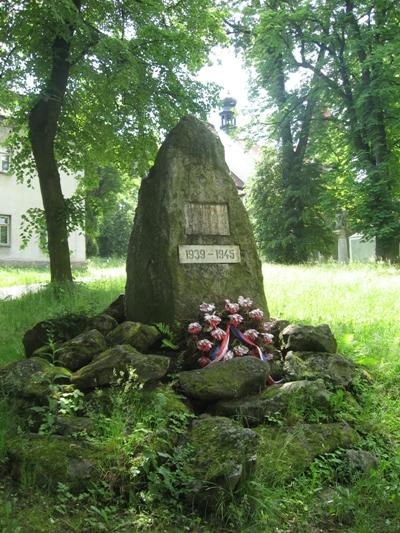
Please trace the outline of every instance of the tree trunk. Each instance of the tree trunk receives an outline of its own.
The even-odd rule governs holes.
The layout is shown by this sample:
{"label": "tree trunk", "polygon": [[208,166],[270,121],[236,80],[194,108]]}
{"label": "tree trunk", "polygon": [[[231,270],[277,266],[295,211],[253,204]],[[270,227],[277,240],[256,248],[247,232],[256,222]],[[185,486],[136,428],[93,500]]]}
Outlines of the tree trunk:
{"label": "tree trunk", "polygon": [[60,115],[68,81],[70,66],[69,60],[70,42],[74,30],[70,27],[70,35],[68,41],[63,37],[56,37],[52,45],[52,65],[48,80],[38,100],[31,110],[29,117],[29,136],[39,178],[46,220],[50,261],[51,281],[55,282],[72,281],[72,275],[68,242],[67,215],[65,201],[62,192],[59,172],[55,156],[54,145]]}
{"label": "tree trunk", "polygon": [[30,113],[29,126],[30,140],[36,164],[46,219],[51,278],[52,282],[72,281],[72,275],[68,242],[68,237],[65,202],[62,192],[60,178],[54,154],[54,134],[50,125],[49,112],[49,103],[41,100],[34,107]]}

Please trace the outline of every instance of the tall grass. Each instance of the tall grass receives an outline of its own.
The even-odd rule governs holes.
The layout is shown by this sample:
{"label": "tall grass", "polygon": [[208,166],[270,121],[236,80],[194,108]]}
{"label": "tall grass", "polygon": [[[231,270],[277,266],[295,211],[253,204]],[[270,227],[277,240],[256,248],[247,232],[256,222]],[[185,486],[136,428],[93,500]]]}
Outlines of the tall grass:
{"label": "tall grass", "polygon": [[[294,322],[312,324],[328,323],[337,337],[340,352],[367,366],[374,379],[373,383],[360,392],[362,412],[355,424],[361,436],[359,446],[376,454],[380,460],[380,467],[375,473],[352,480],[348,485],[336,481],[336,469],[338,457],[334,454],[316,461],[311,470],[289,482],[280,478],[278,470],[272,483],[265,482],[272,469],[268,462],[268,441],[263,446],[263,456],[259,462],[253,481],[248,485],[241,499],[237,494],[231,504],[219,511],[209,524],[198,518],[187,516],[185,524],[191,523],[193,532],[226,532],[236,531],[251,533],[255,531],[284,533],[329,532],[365,533],[369,531],[396,533],[400,530],[400,338],[399,328],[400,308],[400,273],[395,268],[378,265],[332,265],[298,266],[263,265],[265,288],[271,315]],[[102,310],[123,290],[124,278],[118,277],[78,286],[60,293],[48,288],[40,292],[24,296],[17,300],[0,302],[0,366],[23,356],[21,340],[23,332],[39,320],[70,312],[96,313]],[[170,527],[160,518],[164,512],[161,507],[151,506],[152,517],[160,517],[158,531],[190,530]],[[46,503],[39,502],[31,511],[33,518],[45,513]],[[0,434],[0,450],[2,441],[12,428],[5,428]],[[48,499],[46,514],[53,517]],[[54,525],[44,531],[60,531]],[[143,521],[148,519],[147,511],[143,511]],[[183,517],[176,516],[176,525]],[[173,523],[173,511],[168,518]],[[33,527],[30,531],[42,531]],[[0,525],[2,516],[0,504]]]}
{"label": "tall grass", "polygon": [[100,312],[110,304],[124,289],[125,279],[121,277],[111,279],[103,279],[87,284],[78,284],[69,288],[60,288],[54,289],[47,287],[35,293],[29,293],[17,299],[0,301],[0,367],[8,363],[23,357],[22,337],[24,332],[39,321],[58,316],[71,313],[94,314]]}

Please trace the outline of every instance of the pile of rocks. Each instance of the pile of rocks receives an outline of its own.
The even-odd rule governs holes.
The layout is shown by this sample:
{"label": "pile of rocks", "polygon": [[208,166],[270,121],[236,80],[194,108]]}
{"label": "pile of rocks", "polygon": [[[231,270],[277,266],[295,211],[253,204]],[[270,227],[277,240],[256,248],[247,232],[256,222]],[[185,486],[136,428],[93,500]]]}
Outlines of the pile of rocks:
{"label": "pile of rocks", "polygon": [[[362,370],[347,358],[336,353],[337,343],[328,325],[312,327],[275,320],[272,326],[274,337],[274,359],[270,364],[249,356],[210,365],[205,368],[177,372],[167,352],[160,350],[162,335],[156,326],[125,320],[122,296],[103,313],[91,318],[74,316],[39,323],[26,333],[23,340],[27,358],[0,369],[1,388],[8,393],[38,405],[45,404],[54,383],[69,390],[77,389],[86,394],[97,388],[113,386],[128,369],[134,368],[139,382],[153,385],[161,381],[173,380],[177,395],[184,398],[185,407],[196,415],[184,442],[193,448],[192,473],[199,481],[198,490],[194,487],[192,496],[198,503],[208,505],[214,498],[216,490],[235,489],[252,471],[258,454],[268,454],[272,469],[284,463],[287,467],[284,475],[290,477],[307,468],[316,456],[340,448],[352,448],[359,439],[358,433],[345,422],[336,420],[333,399],[338,388],[342,391],[343,404],[354,414],[360,407],[351,393],[354,381],[362,376]],[[72,420],[59,420],[59,436],[46,437],[45,446],[55,446],[62,455],[64,467],[60,480],[79,489],[92,479],[91,460],[84,445],[64,439],[71,432],[90,429],[90,419]],[[373,458],[365,462],[365,452],[354,450],[349,455],[355,464],[375,464]],[[46,458],[38,452],[36,467],[46,469]],[[34,436],[29,448],[32,458],[38,443],[38,438]],[[266,385],[269,374],[282,383],[270,386]],[[18,464],[20,458],[14,456],[13,463]],[[269,449],[263,450],[263,442]]]}

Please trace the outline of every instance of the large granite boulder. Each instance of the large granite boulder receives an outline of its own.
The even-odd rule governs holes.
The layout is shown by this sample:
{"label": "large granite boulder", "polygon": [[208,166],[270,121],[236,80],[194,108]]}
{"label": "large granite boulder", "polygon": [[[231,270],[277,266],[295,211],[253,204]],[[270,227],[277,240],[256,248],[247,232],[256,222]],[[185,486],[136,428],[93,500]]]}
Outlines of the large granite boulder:
{"label": "large granite boulder", "polygon": [[240,398],[251,394],[255,394],[261,391],[265,388],[267,378],[269,374],[269,364],[250,356],[239,358],[235,358],[231,360],[216,363],[202,369],[182,372],[178,374],[178,386],[187,397],[207,402],[216,400]]}
{"label": "large granite boulder", "polygon": [[260,394],[234,400],[222,400],[216,403],[212,411],[217,415],[237,418],[247,425],[251,426],[255,426],[268,421],[274,422],[291,412],[294,414],[301,414],[306,420],[309,413],[313,413],[317,410],[327,415],[331,409],[330,400],[333,394],[327,390],[323,381],[321,379],[314,381],[309,381],[305,380],[285,383],[281,385],[274,385],[268,388]]}
{"label": "large granite boulder", "polygon": [[114,330],[109,333],[106,338],[107,343],[111,346],[115,345],[128,344],[132,346],[141,352],[145,352],[158,341],[160,340],[161,336],[160,332],[155,326],[143,324],[138,322],[125,321],[117,326]]}
{"label": "large granite boulder", "polygon": [[232,420],[222,417],[200,417],[194,421],[191,429],[186,439],[186,443],[191,451],[191,461],[186,466],[186,476],[193,479],[192,486],[187,497],[196,504],[202,507],[215,507],[217,502],[221,502],[221,497],[227,496],[251,475],[255,467],[259,437],[252,430],[243,428]]}
{"label": "large granite boulder", "polygon": [[36,403],[47,403],[48,397],[51,392],[51,385],[56,384],[68,384],[71,380],[71,372],[65,368],[52,365],[46,360],[36,357],[29,358],[14,362],[0,369],[0,390],[9,395],[34,401]]}
{"label": "large granite boulder", "polygon": [[91,362],[94,356],[99,353],[103,352],[107,349],[107,345],[104,336],[98,331],[94,329],[83,333],[63,344],[54,352],[54,360],[59,364],[73,371],[75,371]]}
{"label": "large granite boulder", "polygon": [[339,448],[350,448],[359,441],[359,434],[346,423],[329,423],[327,424],[303,424],[278,428],[273,426],[259,426],[255,430],[260,436],[259,457],[263,459],[260,469],[262,470],[263,482],[272,482],[278,478],[282,481],[290,479],[301,473],[309,467],[317,456],[334,451]]}
{"label": "large granite boulder", "polygon": [[[268,317],[260,263],[249,219],[225,161],[223,145],[212,126],[191,116],[183,118],[167,137],[159,151],[155,164],[147,177],[142,180],[132,235],[130,240],[127,259],[126,308],[127,320],[147,323],[160,322],[171,323],[175,321],[196,318],[199,304],[204,301],[218,304],[227,298],[236,301],[239,295],[251,297]],[[184,245],[194,246],[199,248],[179,249]]]}
{"label": "large granite boulder", "polygon": [[104,386],[114,385],[121,379],[121,375],[131,369],[135,370],[139,383],[146,383],[150,381],[156,381],[164,377],[169,369],[170,361],[168,357],[149,354],[144,355],[139,352],[130,345],[118,345],[107,350],[102,353],[95,356],[91,363],[83,367],[72,375],[72,383],[80,390],[85,391]]}
{"label": "large granite boulder", "polygon": [[334,387],[341,387],[345,388],[349,386],[357,374],[357,367],[352,361],[342,356],[337,354],[306,352],[289,352],[286,356],[284,366],[284,373],[287,378],[294,381],[299,380],[308,380],[323,379],[325,383]]}
{"label": "large granite boulder", "polygon": [[308,351],[321,352],[336,353],[337,347],[336,339],[334,337],[329,326],[325,324],[317,326],[310,326],[294,324],[290,324],[280,332],[280,338],[284,351]]}

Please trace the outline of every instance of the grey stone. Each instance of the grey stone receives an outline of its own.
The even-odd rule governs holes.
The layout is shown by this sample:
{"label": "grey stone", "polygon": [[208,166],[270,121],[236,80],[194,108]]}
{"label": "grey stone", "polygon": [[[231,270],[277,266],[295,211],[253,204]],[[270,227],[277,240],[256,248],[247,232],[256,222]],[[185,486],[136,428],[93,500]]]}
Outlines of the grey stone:
{"label": "grey stone", "polygon": [[102,335],[106,335],[115,328],[117,327],[118,323],[116,319],[109,315],[105,313],[97,315],[88,319],[88,323],[86,327],[87,330],[95,329],[101,333]]}
{"label": "grey stone", "polygon": [[325,324],[317,326],[309,326],[303,325],[291,324],[283,329],[280,334],[280,338],[282,343],[282,348],[286,351],[306,351],[323,352],[336,353],[337,348],[337,344],[329,326]]}
{"label": "grey stone", "polygon": [[94,426],[93,420],[88,417],[82,417],[70,415],[66,416],[57,416],[55,422],[54,432],[60,435],[68,436],[72,436],[76,434],[83,433],[89,434],[93,432]]}
{"label": "grey stone", "polygon": [[221,498],[227,497],[244,481],[251,476],[255,466],[259,439],[258,435],[251,430],[243,428],[232,420],[222,417],[200,417],[194,421],[187,438],[187,444],[191,449],[192,462],[186,466],[186,475],[194,480],[192,486],[189,490],[188,498],[197,505],[203,507],[214,507],[217,501],[221,502]]}
{"label": "grey stone", "polygon": [[[235,302],[240,295],[251,297],[268,317],[260,262],[247,213],[240,199],[224,158],[223,146],[212,126],[192,116],[186,116],[168,135],[157,156],[155,164],[141,185],[133,230],[130,241],[127,260],[126,307],[127,320],[146,323],[161,322],[172,323],[176,320],[196,319],[199,306],[203,301],[221,304],[226,297]],[[236,245],[240,248],[241,262],[233,263],[179,263],[179,245]]]}
{"label": "grey stone", "polygon": [[9,453],[12,477],[19,480],[27,472],[33,473],[29,482],[33,485],[52,490],[56,489],[59,483],[65,484],[74,492],[80,492],[86,490],[99,480],[106,467],[104,460],[104,450],[97,450],[94,446],[72,439],[57,435],[46,436],[38,435],[20,436],[9,442]]}
{"label": "grey stone", "polygon": [[251,394],[257,393],[264,389],[266,385],[266,380],[270,371],[269,364],[262,361],[251,356],[247,356],[222,362],[219,362],[202,369],[182,372],[178,374],[178,386],[187,397],[205,401],[239,398]]}
{"label": "grey stone", "polygon": [[106,350],[107,346],[104,336],[98,330],[91,330],[81,334],[60,346],[56,351],[54,355],[56,361],[60,364],[73,371],[75,371],[91,362],[93,358],[93,356]]}
{"label": "grey stone", "polygon": [[137,322],[125,321],[117,326],[114,330],[109,333],[106,338],[107,343],[112,346],[119,344],[129,344],[141,352],[145,352],[161,338],[161,335],[158,329],[154,326],[144,324]]}
{"label": "grey stone", "polygon": [[88,321],[87,316],[70,314],[57,318],[42,321],[36,324],[23,335],[23,343],[26,356],[30,357],[36,349],[48,344],[50,338],[55,342],[62,343],[80,334],[86,327]]}
{"label": "grey stone", "polygon": [[118,323],[122,323],[126,320],[125,305],[125,295],[121,294],[104,310],[102,314],[108,315],[115,319]]}
{"label": "grey stone", "polygon": [[101,387],[116,384],[121,377],[121,373],[126,373],[128,369],[135,369],[138,381],[142,383],[158,380],[165,376],[169,368],[170,362],[169,358],[163,356],[148,354],[142,354],[129,345],[122,345],[113,347],[94,357],[92,363],[80,369],[72,375],[72,383],[79,389],[83,391],[90,390],[97,387]]}
{"label": "grey stone", "polygon": [[338,354],[306,352],[290,352],[285,356],[284,370],[285,376],[292,381],[301,380],[308,380],[323,379],[325,383],[334,387],[348,387],[357,374],[357,367],[352,361]]}
{"label": "grey stone", "polygon": [[46,360],[35,357],[31,357],[10,364],[0,369],[0,389],[6,393],[13,396],[33,400],[37,403],[47,403],[47,399],[51,391],[50,389],[52,384],[68,384],[71,380],[71,372],[65,368],[55,366],[51,364]]}
{"label": "grey stone", "polygon": [[274,420],[277,416],[281,417],[285,415],[292,409],[301,411],[306,419],[308,410],[312,409],[316,409],[328,414],[331,408],[330,401],[332,394],[327,390],[323,381],[320,379],[315,381],[309,381],[305,380],[285,383],[281,385],[274,385],[268,388],[260,394],[240,399],[226,401],[226,400],[217,402],[213,408],[213,412],[217,415],[238,418],[247,425],[252,426],[256,426],[270,419]]}
{"label": "grey stone", "polygon": [[346,473],[352,476],[363,473],[367,473],[371,470],[377,469],[379,465],[378,457],[367,451],[358,449],[349,449],[344,452],[344,457],[345,467]]}

